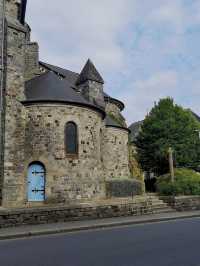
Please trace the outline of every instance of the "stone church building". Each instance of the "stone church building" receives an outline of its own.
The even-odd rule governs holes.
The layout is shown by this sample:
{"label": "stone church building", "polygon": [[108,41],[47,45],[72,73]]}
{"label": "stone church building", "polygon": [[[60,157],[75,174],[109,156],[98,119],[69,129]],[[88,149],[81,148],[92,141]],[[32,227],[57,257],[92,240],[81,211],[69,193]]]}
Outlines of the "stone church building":
{"label": "stone church building", "polygon": [[88,60],[82,70],[78,73],[39,61],[39,51],[38,44],[30,40],[31,29],[25,21],[26,5],[26,0],[0,0],[0,121],[0,191],[1,205],[6,207],[31,206],[39,202],[39,204],[58,203],[91,199],[106,198],[106,180],[130,178],[128,150],[128,137],[129,131],[121,112],[124,108],[124,103],[106,94],[104,90],[104,80],[92,62]]}

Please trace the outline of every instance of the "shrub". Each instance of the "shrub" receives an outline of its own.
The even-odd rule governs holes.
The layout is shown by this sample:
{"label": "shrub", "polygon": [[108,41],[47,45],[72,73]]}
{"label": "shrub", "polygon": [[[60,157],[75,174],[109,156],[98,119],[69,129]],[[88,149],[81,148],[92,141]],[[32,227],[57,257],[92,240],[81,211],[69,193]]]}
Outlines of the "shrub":
{"label": "shrub", "polygon": [[173,184],[171,181],[170,173],[159,177],[156,184],[157,186],[157,190],[160,195],[200,195],[200,174],[192,170],[188,169],[176,169],[175,172],[175,180]]}
{"label": "shrub", "polygon": [[107,197],[131,197],[133,196],[142,194],[143,191],[142,182],[132,179],[114,178],[110,180],[107,180],[106,183],[106,191]]}

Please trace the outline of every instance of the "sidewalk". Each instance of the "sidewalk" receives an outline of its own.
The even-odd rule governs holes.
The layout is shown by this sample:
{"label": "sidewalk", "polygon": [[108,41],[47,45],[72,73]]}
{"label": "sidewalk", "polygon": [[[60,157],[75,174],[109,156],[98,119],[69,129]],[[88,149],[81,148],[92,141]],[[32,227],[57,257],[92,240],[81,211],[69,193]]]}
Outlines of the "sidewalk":
{"label": "sidewalk", "polygon": [[0,229],[0,240],[20,238],[36,236],[44,235],[65,233],[88,230],[96,229],[111,228],[113,227],[124,226],[142,224],[148,223],[161,222],[175,220],[190,218],[200,217],[200,211],[191,211],[187,212],[177,212],[158,214],[140,216],[122,217],[93,220],[83,221],[78,221],[63,223],[46,224],[38,225],[32,225],[16,227],[10,228]]}

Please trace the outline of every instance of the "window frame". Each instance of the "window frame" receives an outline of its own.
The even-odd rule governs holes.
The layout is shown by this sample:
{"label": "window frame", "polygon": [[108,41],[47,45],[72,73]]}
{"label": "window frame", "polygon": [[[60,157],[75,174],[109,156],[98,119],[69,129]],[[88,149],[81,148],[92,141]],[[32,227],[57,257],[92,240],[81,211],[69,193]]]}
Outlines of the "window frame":
{"label": "window frame", "polygon": [[[73,121],[69,121],[65,124],[64,135],[64,141],[65,149],[65,153],[67,157],[77,157],[79,153],[79,141],[78,141],[79,139],[78,128],[77,124]],[[73,125],[75,129],[76,135],[74,139],[75,141],[76,142],[72,144],[75,146],[75,151],[73,152],[69,152],[68,150],[69,144],[67,140],[67,127],[69,124]]]}

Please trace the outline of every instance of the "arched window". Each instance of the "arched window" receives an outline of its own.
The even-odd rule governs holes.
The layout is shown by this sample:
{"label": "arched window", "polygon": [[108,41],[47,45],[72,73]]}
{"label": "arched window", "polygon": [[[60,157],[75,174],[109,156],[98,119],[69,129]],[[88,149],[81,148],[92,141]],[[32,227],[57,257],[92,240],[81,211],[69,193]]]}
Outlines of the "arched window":
{"label": "arched window", "polygon": [[77,154],[78,152],[78,134],[77,125],[73,122],[68,122],[65,127],[65,145],[66,153],[69,154]]}

